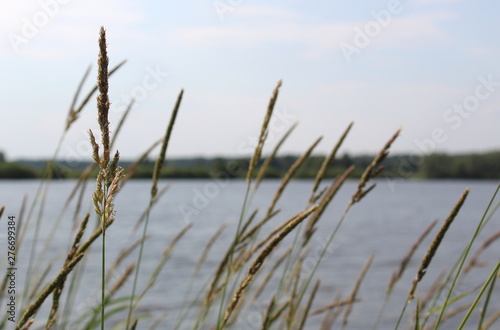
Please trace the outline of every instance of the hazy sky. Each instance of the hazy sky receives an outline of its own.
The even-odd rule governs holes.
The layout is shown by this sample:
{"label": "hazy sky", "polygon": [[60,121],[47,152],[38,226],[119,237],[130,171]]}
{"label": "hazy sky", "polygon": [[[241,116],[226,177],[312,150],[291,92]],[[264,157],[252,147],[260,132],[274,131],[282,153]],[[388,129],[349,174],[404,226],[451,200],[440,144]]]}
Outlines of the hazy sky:
{"label": "hazy sky", "polygon": [[[316,152],[328,152],[349,122],[356,122],[342,150],[352,153],[377,152],[398,127],[403,126],[403,132],[392,151],[420,154],[435,151],[461,152],[500,149],[500,2],[492,0],[334,1],[275,0],[267,1],[220,0],[212,1],[64,0],[0,1],[0,112],[0,147],[9,159],[49,157],[54,152],[75,90],[87,66],[92,65],[91,75],[84,89],[85,94],[96,80],[97,37],[101,24],[107,29],[111,67],[126,58],[128,62],[110,81],[111,123],[117,122],[131,96],[138,98],[116,146],[124,158],[134,158],[163,135],[178,92],[184,87],[184,98],[168,151],[169,156],[250,155],[272,91],[278,80],[283,79],[270,136],[271,146],[295,120],[301,122],[282,149],[282,153],[302,153],[320,134],[324,137]],[[59,157],[91,159],[87,131],[90,127],[97,133],[95,100],[91,101],[67,135]]]}

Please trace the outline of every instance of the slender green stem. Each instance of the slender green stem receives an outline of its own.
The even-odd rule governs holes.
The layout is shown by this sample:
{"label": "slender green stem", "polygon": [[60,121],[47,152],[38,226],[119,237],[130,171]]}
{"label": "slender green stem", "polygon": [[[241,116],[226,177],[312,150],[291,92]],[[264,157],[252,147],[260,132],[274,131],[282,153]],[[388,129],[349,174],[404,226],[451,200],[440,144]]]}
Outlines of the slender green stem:
{"label": "slender green stem", "polygon": [[483,323],[486,316],[489,303],[490,302],[492,293],[493,293],[496,282],[497,276],[494,276],[491,282],[490,288],[489,289],[484,303],[483,308],[480,314],[480,319],[478,327],[478,330],[482,330],[483,328]]}
{"label": "slender green stem", "polygon": [[151,199],[148,207],[146,213],[145,223],[144,223],[141,243],[139,249],[139,253],[137,261],[137,267],[135,267],[135,271],[133,284],[131,297],[130,300],[128,313],[127,317],[126,328],[124,329],[129,329],[133,310],[134,308],[134,299],[137,288],[138,275],[140,270],[143,253],[144,246],[144,242],[147,232],[148,225],[150,216],[150,211],[152,207],[153,200]]}
{"label": "slender green stem", "polygon": [[[35,197],[28,213],[26,226],[25,227],[27,230],[31,218],[32,212],[34,212],[36,206],[39,199],[41,199],[39,209],[38,217],[36,221],[34,238],[32,242],[28,262],[28,268],[27,273],[30,274],[34,273],[33,265],[35,257],[35,251],[38,244],[39,233],[39,229],[43,214],[48,191],[48,183],[51,181],[53,172],[52,169],[52,165],[55,161],[60,150],[63,142],[66,135],[66,131],[64,131],[59,140],[56,148],[50,161],[48,162],[41,181],[38,187]],[[29,294],[29,288],[32,278],[33,277],[27,276],[25,282],[24,291],[20,306],[20,310],[23,310],[23,305]]]}
{"label": "slender green stem", "polygon": [[229,256],[229,260],[227,266],[227,270],[226,277],[224,281],[219,309],[216,329],[218,330],[222,329],[223,319],[223,315],[225,299],[228,284],[231,273],[232,262],[234,251],[242,233],[240,233],[241,228],[246,210],[250,191],[251,182],[250,181],[247,183],[247,187],[242,208],[241,210],[236,232],[234,240],[232,244],[231,249]]}
{"label": "slender green stem", "polygon": [[[276,294],[274,296],[277,301],[281,299],[285,285],[286,279],[292,266],[292,263],[297,261],[300,257],[300,252],[302,249],[298,243],[299,237],[302,232],[303,223],[301,223],[296,231],[292,245],[292,250],[286,259],[285,265],[282,273]],[[271,306],[269,313],[273,313],[276,306]],[[274,321],[271,319],[267,322],[271,324]],[[290,305],[290,309],[294,307]]]}
{"label": "slender green stem", "polygon": [[500,262],[498,262],[496,266],[481,289],[481,290],[472,304],[457,330],[462,330],[465,325],[465,324],[469,318],[475,308],[479,302],[482,296],[488,287],[489,285],[497,275],[500,269]]}
{"label": "slender green stem", "polygon": [[[434,297],[429,307],[429,310],[433,310],[441,296],[441,294],[446,287],[455,271],[460,263],[466,251],[465,252],[465,248],[455,262],[453,266],[440,287],[437,293]],[[487,223],[491,220],[491,218],[500,206],[500,203],[497,203],[493,208],[482,224],[480,230],[482,230]],[[429,318],[430,314],[427,314],[421,326],[424,327]],[[498,184],[496,192],[493,194],[496,195],[500,186],[500,184]],[[490,208],[490,206],[487,207]]]}
{"label": "slender green stem", "polygon": [[397,322],[396,327],[395,325],[395,330],[397,330],[398,329],[404,314],[408,305],[408,298],[407,300],[406,298],[405,303],[403,307]]}
{"label": "slender green stem", "polygon": [[391,292],[387,292],[383,304],[378,314],[375,322],[372,328],[372,330],[377,330],[379,324],[382,316],[384,313],[390,298]]}
{"label": "slender green stem", "polygon": [[105,297],[105,240],[105,225],[103,220],[102,223],[102,264],[101,285],[101,302],[102,300],[101,307],[101,330],[104,330],[104,317],[105,309],[104,305]]}
{"label": "slender green stem", "polygon": [[101,215],[102,241],[102,258],[101,282],[101,330],[104,330],[105,314],[105,296],[106,266],[105,262],[106,248],[105,244],[106,242],[105,236],[106,232],[106,225],[107,221],[106,216],[106,201],[108,193],[108,188],[106,184],[104,184],[104,191],[103,195]]}
{"label": "slender green stem", "polygon": [[444,312],[451,297],[451,295],[458,279],[468,254],[472,246],[480,231],[483,227],[483,224],[489,211],[492,204],[500,188],[500,184],[499,184],[492,197],[490,200],[488,205],[476,229],[476,230],[462,255],[462,258],[451,285],[440,313],[434,328],[436,330],[444,314]]}

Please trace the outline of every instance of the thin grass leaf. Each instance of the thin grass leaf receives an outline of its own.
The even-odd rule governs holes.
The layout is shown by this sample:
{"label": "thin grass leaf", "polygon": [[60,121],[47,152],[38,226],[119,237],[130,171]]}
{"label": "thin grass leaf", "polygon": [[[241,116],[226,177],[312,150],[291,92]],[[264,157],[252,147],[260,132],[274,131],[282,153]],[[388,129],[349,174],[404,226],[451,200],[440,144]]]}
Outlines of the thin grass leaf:
{"label": "thin grass leaf", "polygon": [[[372,254],[365,263],[358,277],[351,293],[350,298],[351,301],[355,301],[358,292],[361,284],[368,270],[369,269],[374,258],[374,255]],[[344,327],[347,325],[349,316],[352,310],[353,304],[348,304],[347,307],[344,317],[343,321],[343,325]]]}
{"label": "thin grass leaf", "polygon": [[500,320],[500,310],[498,310],[492,315],[491,315],[489,319],[485,321],[481,329],[482,330],[486,330],[490,328],[499,318]]}
{"label": "thin grass leaf", "polygon": [[257,173],[254,185],[254,191],[256,191],[260,185],[261,182],[265,175],[265,174],[271,163],[274,159],[278,151],[281,146],[291,133],[296,127],[298,123],[296,121],[285,133],[281,139],[279,140],[277,144],[268,157],[267,157]]}
{"label": "thin grass leaf", "polygon": [[467,312],[467,313],[460,324],[457,330],[462,330],[465,325],[469,319],[472,313],[472,312],[479,302],[479,301],[490,284],[497,275],[498,277],[498,272],[500,269],[500,262],[498,262],[496,266],[493,270],[481,289],[481,290],[472,304]]}
{"label": "thin grass leaf", "polygon": [[[500,184],[499,184],[492,197],[478,225],[474,233],[465,249],[465,250],[462,254],[460,263],[456,272],[456,274],[449,289],[448,293],[446,297],[444,305],[446,306],[448,301],[451,297],[451,295],[464,265],[466,259],[470,251],[473,244],[480,232],[482,228],[489,210],[497,194],[500,189]],[[437,330],[437,324],[438,324],[445,311],[444,307],[438,318],[436,325],[435,330]],[[468,188],[467,191],[468,193]]]}
{"label": "thin grass leaf", "polygon": [[295,227],[312,213],[318,207],[314,206],[295,216],[292,221],[267,244],[267,245],[255,259],[249,269],[247,275],[242,282],[236,291],[227,309],[223,319],[222,328],[225,326],[242,295],[253,279],[255,274],[260,270],[265,260],[274,249]]}
{"label": "thin grass leaf", "polygon": [[494,276],[491,282],[491,284],[488,290],[486,298],[484,302],[483,307],[480,314],[480,318],[479,322],[478,329],[482,329],[482,326],[485,320],[485,316],[486,316],[491,299],[495,286],[498,275]]}
{"label": "thin grass leaf", "polygon": [[163,166],[169,141],[176,119],[178,111],[179,110],[183,95],[184,90],[181,90],[179,94],[170,118],[162,144],[160,152],[156,161],[153,173],[152,186],[151,188],[149,205],[147,211],[143,228],[142,238],[137,259],[137,266],[135,271],[129,308],[126,325],[126,329],[129,329],[131,323],[137,284],[142,258],[144,247],[144,239],[146,235],[149,221],[149,215],[158,192],[157,183],[158,185],[159,175]]}
{"label": "thin grass leaf", "polygon": [[321,182],[325,175],[327,170],[331,163],[334,159],[339,149],[346,137],[353,125],[352,121],[345,130],[328,156],[324,160],[319,170],[316,175],[311,195],[309,202],[310,205],[314,203],[315,198],[315,194],[318,189]]}
{"label": "thin grass leaf", "polygon": [[307,320],[308,314],[311,307],[317,291],[319,289],[320,281],[318,278],[311,292],[310,297],[306,305],[306,307],[303,313],[303,316],[300,322],[300,324],[299,329],[303,329]]}
{"label": "thin grass leaf", "polygon": [[257,146],[254,151],[254,153],[250,161],[249,166],[247,173],[246,180],[249,184],[252,180],[255,167],[260,159],[265,141],[267,137],[268,132],[268,128],[269,122],[271,118],[281,85],[282,85],[282,81],[280,80],[275,88],[271,97],[265,117],[263,123],[261,127],[261,131],[257,142]]}

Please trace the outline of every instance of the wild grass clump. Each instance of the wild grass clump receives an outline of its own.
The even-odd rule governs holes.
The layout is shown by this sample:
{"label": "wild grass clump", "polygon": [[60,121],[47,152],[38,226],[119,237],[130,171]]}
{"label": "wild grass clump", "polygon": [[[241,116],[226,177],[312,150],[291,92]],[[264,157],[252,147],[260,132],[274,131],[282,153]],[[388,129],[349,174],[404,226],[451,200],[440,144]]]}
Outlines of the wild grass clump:
{"label": "wild grass clump", "polygon": [[[157,315],[142,308],[143,300],[159,281],[169,281],[162,273],[180,241],[189,234],[193,224],[189,223],[182,228],[174,228],[177,234],[160,253],[148,248],[153,210],[169,187],[159,180],[184,93],[180,91],[162,138],[150,146],[127,171],[120,167],[120,155],[118,151],[113,154],[113,146],[132,105],[132,101],[111,137],[109,114],[109,78],[124,62],[108,72],[109,62],[105,29],[100,28],[97,84],[77,107],[77,101],[91,69],[86,71],[74,97],[64,127],[62,137],[50,162],[31,206],[23,205],[19,213],[17,248],[28,249],[28,277],[19,296],[19,315],[14,329],[110,329],[112,324],[118,329],[164,328],[165,317],[175,321],[175,329],[239,329],[250,305],[261,300],[264,292],[271,298],[262,306],[261,324],[253,327],[264,329],[306,329],[311,319],[322,317],[321,328],[348,327],[358,304],[380,304],[380,312],[372,324],[375,330],[386,313],[390,298],[395,299],[396,286],[406,288],[407,296],[403,297],[399,319],[393,320],[396,329],[404,324],[416,329],[438,329],[451,317],[460,318],[460,329],[471,322],[471,315],[479,308],[478,329],[491,329],[498,324],[500,312],[494,304],[495,285],[499,274],[500,262],[496,262],[487,278],[474,279],[478,289],[456,294],[455,288],[479,262],[480,255],[500,237],[498,232],[492,235],[469,257],[470,252],[479,234],[493,217],[500,204],[495,204],[498,186],[468,243],[451,258],[457,259],[452,267],[438,276],[425,295],[419,291],[433,260],[469,193],[467,188],[442,224],[421,260],[413,281],[404,283],[403,273],[411,271],[412,261],[420,253],[419,248],[438,222],[434,220],[415,240],[387,282],[376,285],[385,295],[384,302],[364,301],[360,287],[369,280],[376,254],[367,257],[347,296],[339,293],[327,304],[320,306],[314,300],[330,280],[317,278],[317,272],[343,224],[352,212],[374,189],[384,169],[384,160],[402,131],[397,129],[366,168],[341,213],[334,219],[323,219],[325,212],[355,169],[353,165],[325,185],[327,171],[335,164],[337,154],[353,126],[348,125],[318,169],[312,187],[299,211],[268,230],[283,215],[280,204],[290,183],[321,141],[321,136],[291,165],[264,209],[254,208],[253,202],[272,161],[297,124],[292,125],[279,140],[268,156],[262,159],[269,132],[269,126],[282,84],[278,82],[271,96],[254,152],[248,163],[244,195],[235,232],[224,242],[221,238],[227,227],[224,223],[207,241],[189,279],[184,304],[174,316],[167,310]],[[97,91],[97,121],[100,132],[100,139],[89,129],[89,137],[94,163],[83,172],[55,220],[49,237],[39,238],[39,230],[46,215],[44,211],[57,157],[64,138]],[[120,210],[115,209],[114,201],[139,165],[151,155],[157,145],[161,145],[155,164],[148,203],[137,215],[137,223],[130,236],[139,231],[137,239],[127,241],[114,260],[107,263],[106,232],[120,223]],[[100,298],[77,312],[76,297],[81,297],[80,289],[87,292],[85,271],[93,249],[101,238],[99,254],[101,259]],[[51,239],[61,222],[66,220],[73,222],[73,229],[68,237],[68,250],[59,269],[54,261],[44,264]],[[327,233],[328,240],[320,249],[309,272],[303,272],[305,261],[316,246],[313,239],[320,225],[320,221],[333,223],[333,229]],[[199,274],[213,246],[226,244],[224,252],[217,256],[218,263],[208,278]],[[95,185],[91,196],[92,212],[85,212],[86,185],[97,169]],[[152,269],[143,268],[145,254],[154,254],[158,261]],[[0,302],[5,303],[7,281],[5,276],[0,293]],[[32,227],[35,233],[33,239],[26,241],[27,232]],[[47,316],[39,312],[44,304],[49,305]],[[10,325],[4,315],[0,328]],[[201,287],[193,284],[201,278],[205,284]],[[4,217],[5,207],[0,206],[0,217]],[[163,219],[167,228],[170,219]],[[406,310],[413,305],[412,313]]]}

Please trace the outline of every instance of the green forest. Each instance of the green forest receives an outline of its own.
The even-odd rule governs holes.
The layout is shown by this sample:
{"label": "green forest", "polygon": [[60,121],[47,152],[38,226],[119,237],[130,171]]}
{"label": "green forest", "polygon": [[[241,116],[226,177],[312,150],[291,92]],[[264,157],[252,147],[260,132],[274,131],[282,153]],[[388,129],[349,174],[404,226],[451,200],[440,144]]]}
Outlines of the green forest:
{"label": "green forest", "polygon": [[[406,154],[388,156],[384,162],[385,170],[383,175],[387,177],[404,178],[443,179],[500,179],[500,151],[493,152],[461,154],[455,154],[435,153],[427,155]],[[168,159],[161,174],[161,178],[212,178],[217,177],[244,178],[249,162],[248,158],[199,158]],[[48,160],[23,160],[12,162],[8,161],[0,154],[0,179],[32,179],[42,177],[47,168]],[[327,177],[333,177],[343,172],[347,167],[354,165],[356,169],[352,172],[352,177],[359,177],[364,169],[373,160],[373,155],[360,155],[352,156],[346,154],[333,161],[327,173]],[[61,179],[70,178],[78,178],[84,169],[92,165],[92,162],[76,161],[58,161],[51,167],[52,177]],[[282,177],[299,156],[295,155],[288,155],[274,158],[266,174],[266,178],[278,178]],[[325,157],[321,155],[313,155],[302,165],[295,176],[297,178],[314,178]],[[123,161],[120,165],[126,169],[132,166],[138,166],[133,178],[151,178],[153,173],[154,161],[146,159],[139,163],[131,161]]]}

